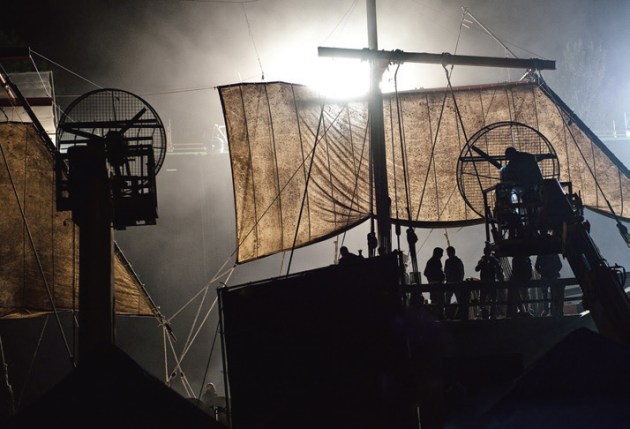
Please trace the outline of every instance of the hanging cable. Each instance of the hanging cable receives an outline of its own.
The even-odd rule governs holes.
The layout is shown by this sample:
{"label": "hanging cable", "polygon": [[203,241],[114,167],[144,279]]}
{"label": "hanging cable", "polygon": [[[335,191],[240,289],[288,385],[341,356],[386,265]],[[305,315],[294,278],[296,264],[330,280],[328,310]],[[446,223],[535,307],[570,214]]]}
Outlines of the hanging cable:
{"label": "hanging cable", "polygon": [[178,376],[181,381],[184,388],[188,396],[193,396],[193,389],[189,385],[186,378],[183,370],[181,367],[180,361],[178,360],[176,350],[175,352],[174,346],[170,337],[167,337],[168,341],[168,345],[170,346],[171,352],[175,359],[175,369],[170,373],[166,383],[169,386],[173,379]]}
{"label": "hanging cable", "polygon": [[514,59],[519,57],[511,51],[493,32],[484,26],[481,22],[477,20],[467,8],[462,6],[462,11],[464,16],[466,15],[471,17],[489,36],[504,48],[506,52],[508,52]]}
{"label": "hanging cable", "polygon": [[168,362],[167,341],[167,332],[165,326],[162,326],[163,344],[163,351],[164,373],[164,381],[167,385],[168,383],[169,376],[168,367]]}
{"label": "hanging cable", "polygon": [[411,208],[411,203],[408,173],[408,165],[405,140],[404,128],[401,105],[398,88],[398,82],[397,77],[400,66],[398,63],[394,76],[394,81],[396,105],[397,110],[399,133],[400,148],[403,171],[403,176],[405,193],[407,217],[410,225],[412,221]]}
{"label": "hanging cable", "polygon": [[57,63],[41,54],[37,52],[32,50],[29,47],[29,53],[32,53],[38,56],[56,66],[86,82],[95,87],[99,89],[103,89],[103,87],[95,83],[65,67]]}
{"label": "hanging cable", "polygon": [[246,23],[248,28],[248,32],[255,52],[260,69],[261,75],[261,80],[265,81],[265,77],[260,57],[255,41],[253,35],[251,27],[246,10],[245,5],[245,3],[241,4]]}
{"label": "hanging cable", "polygon": [[[183,374],[182,364],[189,351],[196,340],[203,327],[212,313],[218,301],[218,298],[215,299],[198,327],[193,323],[187,340],[180,355],[176,353],[172,340],[175,338],[171,335],[168,339],[168,342],[171,348],[175,362],[175,367],[173,371],[169,373],[168,366],[168,360],[166,344],[166,338],[164,338],[164,347],[165,379],[168,384],[172,378],[179,373]],[[205,293],[210,284],[214,282],[214,278],[213,281],[200,290],[185,306],[186,306],[202,293],[204,293],[204,300],[205,298]],[[225,285],[234,270],[233,268],[229,273],[226,279],[226,282],[221,282]],[[170,318],[172,319],[184,309],[182,308],[173,316]],[[204,303],[202,302],[199,307],[199,311]],[[215,277],[219,277],[217,274]],[[190,390],[192,393],[192,388]]]}
{"label": "hanging cable", "polygon": [[348,9],[343,15],[328,35],[324,40],[324,41],[328,41],[332,36],[333,34],[342,23],[346,24],[343,22],[347,20],[346,19],[355,7],[358,2],[358,0],[354,0],[350,7]]}
{"label": "hanging cable", "polygon": [[209,287],[205,287],[207,288],[204,288],[204,292],[194,318],[191,325],[191,329],[186,340],[184,344],[184,349],[188,348],[190,344],[193,333],[193,330],[196,325],[204,303],[207,296],[208,291]]}
{"label": "hanging cable", "polygon": [[[406,235],[412,267],[412,272],[414,277],[414,281],[420,283],[420,278],[418,278],[419,267],[417,258],[416,245],[418,238],[412,226],[411,201],[409,185],[408,168],[409,168],[407,159],[406,144],[401,104],[398,88],[398,80],[397,78],[400,65],[398,63],[394,76],[394,83],[399,135],[401,158],[403,170],[403,176],[406,204],[405,210],[409,225]],[[399,235],[400,227],[397,223],[397,234]],[[392,137],[392,146],[393,144],[393,135]],[[394,152],[392,147],[392,154]],[[393,125],[392,132],[393,134]]]}
{"label": "hanging cable", "polygon": [[178,364],[181,364],[188,353],[194,342],[201,331],[212,311],[215,307],[218,301],[218,298],[215,298],[210,309],[207,312],[204,318],[199,325],[192,338],[188,345],[184,349],[178,360]]}
{"label": "hanging cable", "polygon": [[[376,250],[378,246],[378,240],[376,236],[375,227],[374,200],[374,180],[373,176],[374,172],[373,170],[372,151],[370,150],[368,155],[369,163],[369,195],[370,217],[370,231],[367,236],[368,252],[369,257],[374,257],[376,254]],[[368,118],[368,126],[369,124],[370,118]]]}
{"label": "hanging cable", "polygon": [[[453,55],[456,55],[459,47],[459,42],[462,36],[462,32],[464,28],[468,28],[465,23],[471,23],[466,18],[468,11],[467,9],[462,7],[462,19],[459,24],[459,31],[457,34],[457,40],[455,43],[455,50],[453,51]],[[446,77],[448,80],[448,85],[452,94],[453,90],[450,79],[453,74],[453,71],[455,67],[455,64],[451,64],[451,70],[446,72]],[[446,238],[446,244],[449,248],[451,244],[448,234],[448,229],[444,227],[444,238]],[[446,209],[447,202],[443,210]],[[457,129],[458,133],[459,133],[459,128]],[[452,99],[455,99],[454,95]],[[468,142],[468,139],[465,140]]]}
{"label": "hanging cable", "polygon": [[[392,164],[394,187],[394,196],[395,216],[398,220],[400,217],[398,202],[398,193],[397,172],[395,158],[395,140],[394,131],[393,116],[392,112],[391,97],[389,102],[390,108],[390,127],[391,133],[392,155]],[[397,242],[397,249],[401,251],[400,237],[401,233],[400,223],[396,222],[395,226],[395,230]]]}
{"label": "hanging cable", "polygon": [[215,332],[210,349],[210,352],[207,361],[204,373],[204,376],[201,383],[198,398],[201,399],[206,382],[214,350],[219,331],[219,325],[218,323]]}
{"label": "hanging cable", "polygon": [[[169,323],[173,321],[180,313],[196,300],[199,295],[205,292],[208,287],[214,283],[220,278],[224,276],[228,276],[229,277],[234,270],[236,266],[232,266],[227,272],[222,273],[218,273],[208,282],[191,298],[172,315],[167,319],[166,319]],[[226,264],[230,260],[233,254],[226,260]],[[221,282],[226,284],[227,282]]]}

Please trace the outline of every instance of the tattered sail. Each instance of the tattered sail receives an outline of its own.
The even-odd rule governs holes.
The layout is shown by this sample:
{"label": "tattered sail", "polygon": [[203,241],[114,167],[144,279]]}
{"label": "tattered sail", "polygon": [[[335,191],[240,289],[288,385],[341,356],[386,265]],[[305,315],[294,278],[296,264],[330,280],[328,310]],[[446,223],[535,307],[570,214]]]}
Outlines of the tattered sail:
{"label": "tattered sail", "polygon": [[[0,317],[26,317],[53,311],[53,306],[60,310],[78,308],[79,260],[78,232],[68,212],[57,212],[55,206],[55,171],[53,154],[54,148],[48,148],[38,136],[32,124],[14,123],[0,123],[0,199],[2,203],[2,214],[0,224]],[[127,315],[152,316],[157,314],[155,307],[125,257],[116,246],[114,266],[116,313]]]}
{"label": "tattered sail", "polygon": [[[325,239],[350,228],[373,215],[374,207],[370,184],[368,115],[366,100],[348,101],[324,100],[306,86],[275,82],[231,85],[219,88],[227,130],[233,174],[238,240],[237,262],[243,262]],[[630,194],[630,175],[625,167],[563,102],[544,83],[529,81],[448,89],[421,90],[384,95],[384,120],[392,220],[414,226],[454,226],[483,222],[482,213],[468,204],[458,186],[458,161],[470,154],[469,139],[489,124],[508,121],[530,128],[545,137],[552,147],[560,169],[553,174],[561,181],[571,181],[586,207],[622,218],[630,217],[623,200]],[[483,174],[492,180],[498,180],[502,154],[492,153],[499,164]]]}

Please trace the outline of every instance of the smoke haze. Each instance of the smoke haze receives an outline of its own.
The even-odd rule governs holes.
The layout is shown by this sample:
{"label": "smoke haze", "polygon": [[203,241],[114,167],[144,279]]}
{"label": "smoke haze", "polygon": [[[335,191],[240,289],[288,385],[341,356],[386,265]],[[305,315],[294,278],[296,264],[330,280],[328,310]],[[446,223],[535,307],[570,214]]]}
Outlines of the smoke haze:
{"label": "smoke haze", "polygon": [[[171,132],[171,143],[180,154],[169,154],[158,177],[159,211],[158,225],[117,232],[115,238],[164,314],[169,318],[192,298],[227,261],[227,268],[233,264],[234,236],[234,206],[228,155],[212,152],[216,126],[223,122],[216,86],[244,81],[279,80],[304,84],[319,60],[316,49],[320,46],[363,48],[367,46],[365,2],[356,0],[261,0],[237,3],[205,1],[144,0],[52,1],[21,0],[4,6],[1,28],[7,29],[5,40],[20,40],[36,52],[37,63],[48,63],[40,55],[53,61],[47,65],[55,71],[58,102],[65,107],[76,97],[99,86],[124,89],[144,98],[153,106]],[[623,124],[623,112],[630,112],[629,46],[630,1],[546,0],[517,1],[391,0],[377,2],[379,49],[505,57],[506,49],[469,17],[462,21],[462,4],[513,53],[524,58],[537,57],[556,60],[558,70],[543,73],[546,79],[570,104],[571,91],[595,80],[598,64],[584,63],[582,75],[574,74],[565,48],[580,39],[606,51],[603,76],[598,80],[597,98],[589,107],[594,122],[586,123],[599,133],[611,132],[613,122]],[[161,332],[154,321],[120,321],[118,328],[120,346],[158,377],[163,376]],[[422,267],[436,245],[446,247],[447,238],[459,251],[469,277],[483,246],[484,234],[481,226],[470,229],[418,230],[419,262]],[[296,251],[292,272],[334,263],[334,249],[344,244],[354,251],[366,248],[367,224],[344,237]],[[204,375],[217,322],[215,309],[183,366],[197,392]],[[613,223],[593,217],[593,235],[610,261],[630,266],[627,250],[618,236]],[[404,65],[398,76],[407,88],[447,86],[441,66]],[[287,260],[278,254],[237,269],[229,284],[285,274]],[[453,71],[453,85],[475,84],[518,79],[523,71],[461,67]],[[172,321],[181,348],[189,335],[188,328],[195,318],[196,307]],[[219,349],[215,349],[207,376],[223,391]],[[612,149],[627,165],[630,155],[623,146]],[[213,284],[207,294],[206,310],[216,295]],[[197,152],[180,150],[186,143],[204,149]],[[393,79],[393,67],[384,78]]]}

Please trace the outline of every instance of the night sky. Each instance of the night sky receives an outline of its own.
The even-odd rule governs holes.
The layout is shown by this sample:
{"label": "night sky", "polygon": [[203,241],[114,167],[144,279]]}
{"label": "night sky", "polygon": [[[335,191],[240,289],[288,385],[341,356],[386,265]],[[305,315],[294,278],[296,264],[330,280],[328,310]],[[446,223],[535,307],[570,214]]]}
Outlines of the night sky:
{"label": "night sky", "polygon": [[[20,0],[4,5],[0,18],[0,41],[4,46],[28,45],[39,66],[54,69],[57,101],[63,107],[82,94],[100,87],[124,89],[140,96],[155,108],[165,125],[170,127],[174,146],[190,143],[211,147],[217,126],[223,125],[222,114],[216,86],[230,83],[280,80],[297,83],[312,83],[317,77],[313,72],[323,60],[317,57],[317,46],[367,48],[366,3],[362,0],[255,0],[241,2],[219,1],[136,0],[132,1]],[[544,78],[596,133],[608,134],[622,125],[624,112],[630,113],[630,26],[630,2],[619,0],[529,0],[456,1],[452,0],[377,0],[379,49],[506,57],[506,50],[477,24],[468,20],[462,28],[462,5],[518,57],[556,59],[558,70],[544,72]],[[232,191],[228,155],[210,152],[206,155],[169,155],[158,177],[159,225],[133,228],[115,234],[118,243],[163,313],[169,318],[193,297],[225,263],[232,266],[235,239]],[[154,320],[121,320],[117,328],[119,345],[149,371],[163,378],[161,332]],[[190,382],[198,389],[204,375],[218,316],[214,310],[184,365]],[[608,261],[630,267],[629,253],[611,221],[593,218],[593,235]],[[482,228],[448,230],[449,239],[458,249],[470,276],[483,244]],[[401,89],[447,86],[440,66],[409,65],[400,70]],[[280,254],[237,269],[229,285],[279,275],[285,262]],[[518,79],[518,71],[460,68],[453,72],[453,84],[473,84]],[[335,245],[330,241],[297,252],[292,272],[333,263]],[[422,230],[418,232],[419,260],[422,265],[435,245],[445,245],[445,230]],[[184,345],[197,309],[193,305],[173,321],[178,350]],[[207,376],[222,389],[220,352],[215,348]],[[366,249],[364,227],[344,238],[350,249]],[[590,104],[573,101],[576,88],[595,88]],[[630,151],[620,143],[610,147],[626,165],[630,164]],[[578,61],[566,53],[578,41],[585,47]],[[209,288],[201,318],[215,297],[214,284]],[[26,338],[23,343],[4,345],[29,348]],[[30,333],[37,341],[37,325]]]}

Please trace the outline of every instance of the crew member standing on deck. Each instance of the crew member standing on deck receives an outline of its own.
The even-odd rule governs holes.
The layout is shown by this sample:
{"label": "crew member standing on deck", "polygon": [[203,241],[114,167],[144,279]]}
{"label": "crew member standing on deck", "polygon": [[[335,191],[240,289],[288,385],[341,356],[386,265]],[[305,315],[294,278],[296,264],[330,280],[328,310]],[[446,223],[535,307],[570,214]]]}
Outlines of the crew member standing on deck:
{"label": "crew member standing on deck", "polygon": [[532,279],[532,266],[530,256],[517,255],[512,258],[512,274],[510,279],[515,283],[508,291],[508,300],[509,302],[508,315],[513,316],[517,315],[522,316],[532,316],[529,312],[527,301],[529,300],[529,293],[527,288],[522,285]]}
{"label": "crew member standing on deck", "polygon": [[540,275],[542,280],[548,283],[542,287],[542,294],[544,302],[542,315],[545,316],[549,314],[550,307],[549,302],[549,290],[551,286],[551,314],[555,317],[561,316],[564,296],[564,287],[557,285],[553,286],[550,284],[559,278],[562,265],[559,254],[548,254],[538,255],[535,264],[535,268]]}
{"label": "crew member standing on deck", "polygon": [[[449,246],[446,250],[448,257],[445,261],[444,266],[444,270],[445,278],[447,283],[459,283],[458,287],[455,291],[455,295],[457,302],[457,310],[455,315],[457,319],[468,320],[468,307],[470,299],[470,294],[468,290],[462,290],[464,277],[465,275],[463,261],[456,255],[456,251],[453,246]],[[445,291],[445,301],[447,306],[449,305],[453,292],[451,291]]]}
{"label": "crew member standing on deck", "polygon": [[[443,283],[445,278],[441,260],[444,251],[440,246],[433,249],[433,255],[427,262],[423,273],[427,279],[429,284],[439,284]],[[443,317],[444,305],[444,291],[440,289],[430,291],[430,298],[431,302],[436,308],[437,313],[439,317]]]}
{"label": "crew member standing on deck", "polygon": [[497,292],[496,287],[492,283],[504,280],[504,273],[500,262],[498,258],[492,254],[492,249],[488,246],[484,246],[484,254],[477,263],[475,270],[480,273],[480,280],[485,283],[480,290],[480,317],[486,319],[495,317]]}

